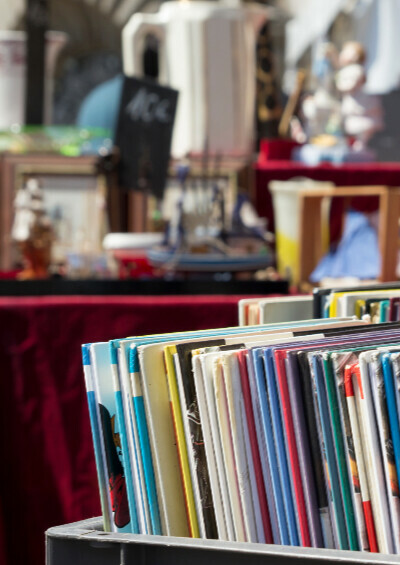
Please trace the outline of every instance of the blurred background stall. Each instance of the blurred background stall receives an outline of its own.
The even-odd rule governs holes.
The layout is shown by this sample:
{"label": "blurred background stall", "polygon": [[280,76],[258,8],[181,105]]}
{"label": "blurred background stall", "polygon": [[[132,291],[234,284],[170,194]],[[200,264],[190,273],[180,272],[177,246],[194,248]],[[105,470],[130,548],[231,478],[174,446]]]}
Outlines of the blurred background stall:
{"label": "blurred background stall", "polygon": [[[398,54],[400,7],[398,0],[268,0],[256,3],[237,0],[196,1],[111,0],[0,0],[0,358],[6,376],[1,380],[8,410],[3,410],[4,450],[9,460],[2,468],[0,506],[0,562],[43,564],[43,531],[50,526],[93,516],[98,510],[96,478],[79,356],[81,341],[236,324],[236,303],[242,296],[299,293],[334,277],[338,285],[348,277],[386,281],[397,278],[400,201],[400,61]],[[24,547],[19,538],[32,525]],[[64,444],[51,433],[65,433]]]}

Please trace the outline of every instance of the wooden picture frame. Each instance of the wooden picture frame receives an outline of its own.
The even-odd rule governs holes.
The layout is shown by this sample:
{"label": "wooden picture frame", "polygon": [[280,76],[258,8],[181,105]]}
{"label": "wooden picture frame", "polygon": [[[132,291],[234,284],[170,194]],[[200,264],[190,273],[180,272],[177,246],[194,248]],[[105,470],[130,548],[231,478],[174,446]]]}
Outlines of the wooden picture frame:
{"label": "wooden picture frame", "polygon": [[[102,198],[107,204],[104,208],[104,213],[108,213],[104,220],[109,225],[114,223],[113,228],[117,228],[119,209],[115,204],[118,197],[116,185],[110,187],[105,176],[98,169],[98,156],[90,156],[68,157],[62,155],[44,154],[3,154],[1,158],[0,173],[0,270],[7,271],[14,269],[15,258],[11,234],[14,215],[14,200],[17,189],[21,187],[27,178],[35,177],[41,181],[45,194],[50,202],[49,179],[54,179],[51,200],[53,206],[57,200],[57,187],[60,188],[60,207],[68,201],[70,203],[76,199],[76,208],[74,203],[74,218],[71,217],[72,223],[82,212],[82,195],[91,192],[89,200],[93,203],[98,198]],[[100,226],[102,219],[98,218],[98,238],[100,238]],[[90,203],[85,202],[85,214],[90,207]],[[76,223],[71,226],[71,230],[76,229]],[[93,222],[93,217],[88,217],[89,222]],[[69,189],[72,195],[67,195]]]}

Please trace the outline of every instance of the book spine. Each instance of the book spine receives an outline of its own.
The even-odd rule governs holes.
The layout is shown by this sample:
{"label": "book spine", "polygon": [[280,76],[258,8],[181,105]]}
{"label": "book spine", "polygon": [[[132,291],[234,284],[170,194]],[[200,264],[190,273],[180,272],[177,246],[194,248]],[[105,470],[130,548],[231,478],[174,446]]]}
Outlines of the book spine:
{"label": "book spine", "polygon": [[366,469],[359,423],[353,384],[352,380],[353,372],[358,365],[358,363],[346,367],[345,371],[344,384],[350,422],[352,431],[352,435],[354,442],[354,453],[357,466],[360,489],[362,497],[366,528],[369,544],[369,550],[372,552],[378,552],[378,546],[376,536],[375,528],[372,517],[371,501]]}
{"label": "book spine", "polygon": [[99,488],[100,498],[103,520],[104,531],[108,532],[112,532],[111,521],[112,514],[110,496],[108,486],[106,463],[103,443],[100,430],[101,428],[100,417],[98,409],[98,404],[95,393],[90,357],[90,344],[84,344],[82,347],[83,366],[89,413],[92,436]]}
{"label": "book spine", "polygon": [[281,545],[290,545],[290,539],[286,517],[286,513],[280,473],[280,467],[278,461],[275,444],[272,423],[272,419],[265,377],[265,361],[261,350],[253,350],[252,355],[255,371],[255,376],[256,392],[255,397],[257,404],[260,408],[260,415],[262,419],[261,430],[261,442],[259,436],[259,444],[262,448],[265,444],[268,457],[268,467],[264,472],[264,479],[267,490],[269,493],[269,476],[271,480],[274,503],[272,507],[276,510],[277,526]]}
{"label": "book spine", "polygon": [[[382,423],[386,440],[382,448],[385,471],[385,475],[387,471],[387,488],[389,503],[391,511],[392,520],[393,537],[396,549],[396,553],[400,554],[400,498],[399,481],[394,460],[393,444],[391,439],[387,413],[382,410]],[[394,387],[395,388],[398,414],[400,414],[400,355],[397,353],[392,355]],[[380,386],[380,391],[384,393],[384,387]],[[386,405],[386,399],[384,396],[383,400]],[[379,372],[381,376],[381,368]]]}
{"label": "book spine", "polygon": [[269,512],[263,479],[263,475],[259,451],[257,441],[257,435],[253,411],[246,359],[247,352],[242,351],[237,354],[239,364],[242,389],[244,404],[250,440],[250,445],[254,468],[257,488],[257,493],[260,506],[261,516],[265,539],[265,543],[273,543],[273,539]]}
{"label": "book spine", "polygon": [[[383,378],[382,366],[379,359],[379,354],[372,354],[372,363],[373,369],[370,374],[370,380],[375,409],[376,418],[385,476],[386,490],[390,508],[393,539],[396,549],[396,553],[400,553],[400,497],[398,475],[397,475],[393,445],[390,429],[385,390]],[[399,368],[397,368],[394,376],[399,373]]]}
{"label": "book spine", "polygon": [[227,475],[223,458],[223,447],[221,443],[221,437],[219,431],[219,426],[217,413],[216,398],[214,393],[213,378],[212,370],[207,370],[212,362],[205,359],[203,355],[200,355],[200,361],[203,377],[204,389],[209,419],[209,430],[212,442],[213,455],[219,486],[219,491],[221,499],[225,521],[226,533],[228,541],[236,541],[236,535],[234,525],[233,514],[227,484]]}
{"label": "book spine", "polygon": [[139,524],[142,533],[153,534],[151,523],[149,506],[146,494],[146,490],[142,458],[136,424],[128,364],[128,359],[126,345],[122,344],[117,348],[118,362],[118,372],[120,379],[121,392],[125,417],[125,424],[127,436],[133,477],[133,483],[135,492]]}
{"label": "book spine", "polygon": [[99,415],[100,429],[103,440],[108,482],[108,486],[112,512],[112,531],[124,533],[132,533],[134,525],[131,520],[127,495],[126,472],[123,465],[122,445],[116,413],[116,401],[109,359],[109,343],[101,343],[90,345],[91,364],[94,370],[94,380],[93,380]]}
{"label": "book spine", "polygon": [[227,401],[230,433],[231,433],[236,472],[239,488],[241,504],[245,527],[247,541],[265,543],[262,529],[257,528],[261,525],[258,501],[253,501],[252,490],[252,478],[254,481],[254,472],[252,464],[252,460],[247,458],[246,439],[248,444],[248,442],[242,422],[242,396],[238,389],[239,382],[233,369],[232,360],[227,354],[222,354],[220,360],[224,385]]}
{"label": "book spine", "polygon": [[333,375],[329,358],[324,354],[322,360],[324,370],[328,404],[334,443],[338,465],[339,479],[342,491],[343,503],[349,541],[349,550],[360,550],[358,539],[353,502],[348,475],[341,424],[336,392],[336,388],[333,381]]}
{"label": "book spine", "polygon": [[297,445],[300,471],[303,487],[308,519],[310,534],[310,540],[313,547],[324,547],[321,523],[318,508],[314,473],[312,468],[309,441],[304,414],[302,398],[297,371],[297,357],[293,356],[289,356],[285,361],[288,386],[289,393],[292,410],[294,431]]}
{"label": "book spine", "polygon": [[332,549],[336,547],[333,527],[332,522],[332,505],[330,504],[328,495],[329,483],[325,475],[326,463],[321,446],[323,444],[322,431],[319,420],[314,410],[314,393],[312,383],[310,367],[305,353],[299,353],[298,358],[300,373],[300,386],[302,394],[308,436],[310,443],[310,450],[313,470],[315,478],[315,482],[318,506],[324,543],[324,547]]}
{"label": "book spine", "polygon": [[131,386],[132,396],[132,400],[134,408],[133,413],[137,429],[139,450],[143,465],[147,498],[149,506],[152,534],[161,535],[163,534],[159,508],[156,484],[148,430],[143,397],[140,380],[140,371],[134,371],[135,367],[134,361],[137,356],[136,349],[129,349],[129,375]]}
{"label": "book spine", "polygon": [[375,416],[371,399],[371,393],[369,385],[369,379],[365,378],[368,371],[367,360],[363,354],[361,354],[359,363],[355,367],[353,373],[353,385],[355,393],[364,455],[365,460],[367,477],[370,489],[371,504],[374,518],[375,528],[379,551],[383,553],[388,553],[392,554],[394,551],[393,541],[389,517],[389,511],[385,489],[385,483],[382,462],[377,434]]}
{"label": "book spine", "polygon": [[280,470],[280,477],[289,535],[290,541],[290,545],[299,546],[300,542],[298,528],[297,513],[295,509],[293,486],[290,476],[287,458],[287,445],[283,430],[281,408],[275,371],[275,367],[271,351],[265,351],[264,356],[268,395],[272,417],[272,424],[277,453],[278,462]]}
{"label": "book spine", "polygon": [[279,351],[275,357],[275,361],[277,381],[279,389],[282,412],[282,419],[285,431],[288,455],[288,461],[291,471],[291,481],[293,485],[299,526],[300,542],[303,547],[310,547],[311,543],[303,488],[295,435],[294,431],[291,406],[284,361],[282,353]]}
{"label": "book spine", "polygon": [[132,533],[142,533],[143,525],[139,526],[137,506],[137,501],[133,481],[133,477],[131,461],[131,454],[129,449],[126,426],[126,418],[129,425],[129,414],[125,415],[124,411],[122,395],[120,388],[120,381],[118,373],[118,368],[115,348],[110,343],[111,366],[116,408],[116,416],[118,424],[122,455],[129,509],[131,519]]}
{"label": "book spine", "polygon": [[177,387],[173,362],[172,351],[164,351],[164,357],[165,371],[168,387],[170,406],[174,428],[179,461],[181,473],[182,485],[184,493],[190,536],[196,538],[200,537],[200,533],[191,477],[184,434],[182,416]]}
{"label": "book spine", "polygon": [[240,496],[240,490],[235,468],[235,462],[232,439],[230,431],[228,408],[228,402],[224,383],[222,366],[218,358],[213,361],[213,376],[215,400],[221,444],[227,483],[235,534],[235,541],[243,542],[247,540],[246,530]]}
{"label": "book spine", "polygon": [[332,524],[334,527],[334,534],[337,536],[336,541],[339,549],[348,549],[348,544],[347,533],[343,509],[337,469],[331,432],[327,419],[328,409],[324,380],[319,371],[318,361],[317,357],[312,356],[310,361],[311,375],[313,390],[314,408],[318,425],[321,451],[324,455],[325,461],[326,483],[328,487],[329,498],[331,502],[333,514]]}
{"label": "book spine", "polygon": [[183,375],[181,371],[181,367],[178,361],[176,369],[176,376],[179,393],[181,401],[182,415],[186,436],[188,456],[192,471],[192,478],[195,495],[199,500],[199,514],[201,514],[199,521],[200,530],[204,529],[204,536],[208,539],[217,539],[218,535],[211,489],[205,448],[196,392],[194,385],[192,368],[188,366],[188,371]]}
{"label": "book spine", "polygon": [[345,365],[351,356],[349,353],[341,364],[334,367],[334,378],[336,383],[338,398],[338,406],[340,413],[344,443],[344,450],[347,467],[347,472],[352,493],[359,546],[362,551],[370,551],[370,546],[366,526],[362,495],[360,485],[358,466],[355,454],[354,442],[347,403],[345,389]]}

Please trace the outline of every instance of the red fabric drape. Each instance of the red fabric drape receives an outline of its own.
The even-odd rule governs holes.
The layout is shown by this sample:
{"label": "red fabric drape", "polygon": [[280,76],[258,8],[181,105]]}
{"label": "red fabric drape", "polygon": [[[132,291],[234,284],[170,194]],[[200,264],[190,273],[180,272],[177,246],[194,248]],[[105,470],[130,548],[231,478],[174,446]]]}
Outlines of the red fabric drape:
{"label": "red fabric drape", "polygon": [[0,564],[5,565],[44,565],[44,532],[48,527],[99,515],[100,509],[96,473],[82,368],[80,347],[82,343],[153,333],[232,326],[237,324],[238,315],[237,310],[238,296],[188,296],[180,297],[137,296],[133,297],[76,297],[0,298],[0,383],[1,417],[0,526]]}

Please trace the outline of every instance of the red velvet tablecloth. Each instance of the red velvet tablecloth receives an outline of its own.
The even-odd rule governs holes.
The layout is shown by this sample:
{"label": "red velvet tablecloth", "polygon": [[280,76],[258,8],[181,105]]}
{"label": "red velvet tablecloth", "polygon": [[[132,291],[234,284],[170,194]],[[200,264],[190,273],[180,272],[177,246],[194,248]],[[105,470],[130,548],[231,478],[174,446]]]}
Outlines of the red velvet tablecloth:
{"label": "red velvet tablecloth", "polygon": [[100,515],[99,497],[82,368],[80,347],[82,343],[153,333],[232,326],[237,324],[237,310],[238,296],[183,296],[85,297],[0,298],[0,384],[1,414],[0,527],[0,565],[44,565],[44,532],[48,527]]}
{"label": "red velvet tablecloth", "polygon": [[[268,189],[269,182],[273,180],[288,180],[295,177],[305,177],[319,181],[329,181],[339,186],[352,186],[373,185],[400,186],[400,163],[357,163],[338,165],[325,163],[318,166],[308,166],[299,162],[278,160],[264,162],[255,164],[255,204],[259,215],[268,219],[269,230],[274,231],[274,221],[271,195]],[[352,199],[351,203],[353,207],[360,210],[371,211],[377,208],[378,202],[374,196],[369,198]],[[331,218],[336,219],[342,211],[342,203],[338,199],[334,199],[331,212]],[[331,224],[332,232],[332,239],[337,239],[339,226],[335,221],[333,227]]]}

